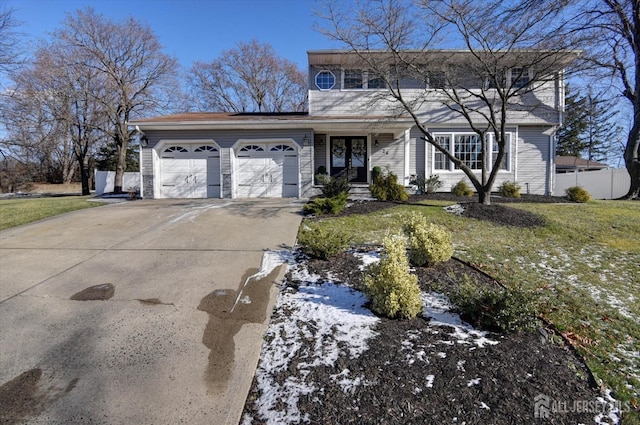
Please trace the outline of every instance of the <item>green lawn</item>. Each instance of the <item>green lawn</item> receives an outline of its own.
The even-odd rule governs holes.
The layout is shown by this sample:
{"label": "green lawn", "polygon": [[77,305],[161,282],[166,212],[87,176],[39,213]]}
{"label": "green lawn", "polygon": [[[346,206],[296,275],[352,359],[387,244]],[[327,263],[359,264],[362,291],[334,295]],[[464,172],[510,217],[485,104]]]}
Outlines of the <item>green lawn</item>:
{"label": "green lawn", "polygon": [[607,388],[612,389],[619,400],[637,403],[640,397],[640,202],[620,201],[596,201],[586,204],[516,204],[511,206],[543,215],[547,221],[546,227],[530,229],[513,228],[456,216],[442,210],[447,202],[428,201],[429,206],[400,206],[369,214],[325,219],[317,222],[305,221],[302,226],[330,226],[333,230],[349,233],[356,243],[379,243],[386,232],[399,232],[401,215],[414,209],[425,215],[429,221],[445,226],[452,232],[456,256],[475,264],[507,285],[520,285],[535,290],[540,296],[540,311],[568,337],[585,357],[596,378]]}
{"label": "green lawn", "polygon": [[71,196],[67,197],[37,198],[0,200],[0,230],[6,229],[68,212],[80,209],[96,207],[104,204],[102,203],[89,201],[90,197]]}

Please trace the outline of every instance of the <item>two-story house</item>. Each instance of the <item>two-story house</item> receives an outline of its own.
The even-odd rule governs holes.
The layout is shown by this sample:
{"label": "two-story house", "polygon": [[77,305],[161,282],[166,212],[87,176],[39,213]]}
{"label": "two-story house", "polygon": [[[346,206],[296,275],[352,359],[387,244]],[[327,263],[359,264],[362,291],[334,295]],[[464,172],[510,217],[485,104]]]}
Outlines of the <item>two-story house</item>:
{"label": "two-story house", "polygon": [[[141,195],[146,198],[171,198],[308,197],[318,192],[313,177],[321,168],[333,176],[345,176],[354,185],[368,186],[373,166],[387,168],[399,177],[399,182],[408,185],[413,175],[439,175],[445,192],[466,175],[426,141],[411,117],[386,96],[389,89],[385,80],[367,68],[353,53],[338,50],[308,51],[309,93],[309,113],[185,113],[137,120],[130,123],[142,133],[141,166]],[[535,104],[515,105],[506,117],[506,151],[496,181],[517,181],[528,194],[549,194],[553,189],[555,134],[562,122],[564,103],[564,85],[562,68],[558,68],[528,96]],[[430,71],[428,79],[400,79],[398,83],[407,97],[422,99],[415,110],[420,121],[436,140],[472,169],[481,172],[480,149],[482,142],[462,115],[446,105],[442,92],[448,89],[445,70]],[[504,84],[527,85],[534,70],[512,67],[504,70]],[[495,146],[490,131],[487,135],[488,158],[495,158]],[[430,63],[437,63],[438,52],[431,52]],[[455,55],[463,59],[470,52],[456,51]],[[452,51],[441,51],[442,57],[452,58]]]}

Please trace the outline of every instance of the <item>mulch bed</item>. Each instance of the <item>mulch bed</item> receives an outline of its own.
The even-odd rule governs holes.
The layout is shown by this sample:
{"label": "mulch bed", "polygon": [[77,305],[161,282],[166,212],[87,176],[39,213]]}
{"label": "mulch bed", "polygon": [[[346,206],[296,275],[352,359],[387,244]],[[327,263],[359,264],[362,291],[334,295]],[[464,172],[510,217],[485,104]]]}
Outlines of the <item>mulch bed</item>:
{"label": "mulch bed", "polygon": [[338,214],[321,216],[312,218],[340,217],[361,214],[366,214],[397,206],[410,204],[427,205],[429,200],[450,201],[461,205],[465,208],[462,216],[482,220],[487,220],[497,224],[518,227],[533,227],[542,226],[546,223],[543,218],[533,213],[508,207],[502,204],[527,203],[570,203],[566,198],[538,195],[524,195],[520,198],[506,198],[498,196],[492,196],[492,205],[479,204],[477,196],[469,197],[462,197],[447,193],[435,193],[422,195],[411,195],[406,202],[393,202],[358,200],[350,202],[344,210]]}
{"label": "mulch bed", "polygon": [[[309,423],[338,424],[438,424],[444,423],[487,424],[593,424],[594,412],[570,412],[573,403],[585,401],[593,403],[600,394],[590,378],[590,374],[583,361],[558,338],[547,338],[551,331],[541,328],[533,333],[489,334],[500,344],[481,347],[456,342],[457,336],[447,333],[447,327],[435,333],[424,316],[411,320],[394,320],[381,318],[374,330],[379,334],[368,343],[369,349],[355,359],[342,355],[333,366],[316,366],[303,380],[314,383],[322,389],[298,398],[297,407]],[[461,274],[471,276],[480,284],[496,286],[496,281],[459,261],[453,260],[430,268],[415,269],[422,290],[427,292],[458,284]],[[308,271],[334,282],[338,281],[357,289],[362,287],[363,279],[359,259],[350,253],[343,253],[327,261],[311,259],[306,263]],[[553,406],[566,406],[566,411],[551,413],[547,420],[535,417],[535,399],[541,395],[548,397]],[[245,416],[253,418],[252,424],[268,423],[262,420],[253,401],[259,397],[255,381],[245,406]],[[362,383],[346,390],[335,383],[335,375],[349,371],[349,377],[362,377]],[[287,377],[299,373],[294,367],[274,378],[278,382],[284,382]],[[305,350],[313,351],[314,347],[310,344]],[[297,282],[284,282],[295,286]],[[275,312],[280,316],[288,312]]]}

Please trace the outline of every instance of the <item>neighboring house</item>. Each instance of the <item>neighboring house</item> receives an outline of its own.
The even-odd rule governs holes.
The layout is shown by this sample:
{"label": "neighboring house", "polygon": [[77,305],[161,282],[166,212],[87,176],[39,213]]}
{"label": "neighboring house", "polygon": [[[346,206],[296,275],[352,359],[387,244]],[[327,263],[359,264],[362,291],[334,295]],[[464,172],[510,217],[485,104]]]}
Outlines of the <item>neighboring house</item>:
{"label": "neighboring house", "polygon": [[[309,73],[309,113],[187,113],[136,120],[129,123],[143,133],[141,156],[142,196],[147,198],[262,197],[307,197],[319,192],[314,185],[314,175],[321,166],[333,176],[345,176],[354,185],[368,186],[373,166],[387,168],[398,176],[401,183],[408,186],[413,176],[438,174],[444,183],[441,189],[446,191],[466,176],[424,140],[411,118],[395,112],[393,104],[380,99],[387,89],[382,80],[354,61],[354,55],[344,51],[308,51]],[[536,108],[516,108],[507,116],[508,143],[506,156],[494,186],[503,181],[516,181],[530,194],[550,194],[553,189],[555,134],[562,121],[564,102],[564,83],[561,69],[529,97],[537,100]],[[441,90],[446,90],[440,75],[434,72],[427,87],[413,81],[406,81],[406,92],[417,94],[430,90],[434,95],[421,105],[419,116],[434,137],[480,173],[480,141],[463,117],[443,106]],[[512,70],[506,70],[505,79],[511,78]],[[517,69],[522,81],[523,70]],[[489,135],[488,146],[494,146]],[[469,54],[457,50],[456,55]]]}
{"label": "neighboring house", "polygon": [[556,173],[565,173],[577,171],[594,171],[601,170],[609,168],[609,166],[595,161],[572,156],[556,156]]}

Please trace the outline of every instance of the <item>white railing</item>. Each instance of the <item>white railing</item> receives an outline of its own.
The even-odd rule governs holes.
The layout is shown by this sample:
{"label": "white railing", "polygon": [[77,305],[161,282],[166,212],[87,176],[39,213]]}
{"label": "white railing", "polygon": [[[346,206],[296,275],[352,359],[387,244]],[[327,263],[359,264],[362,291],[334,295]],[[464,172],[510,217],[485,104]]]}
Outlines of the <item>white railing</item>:
{"label": "white railing", "polygon": [[574,186],[580,186],[589,192],[592,198],[597,199],[614,199],[622,197],[628,192],[630,185],[630,177],[626,169],[612,169],[603,170],[563,173],[555,174],[555,187],[553,193],[554,196],[564,196],[567,188]]}
{"label": "white railing", "polygon": [[[114,188],[115,175],[115,171],[100,171],[96,170],[94,174],[95,178],[95,194],[98,195],[113,192]],[[123,191],[127,191],[131,188],[140,188],[140,174],[137,172],[125,172],[123,180]]]}

